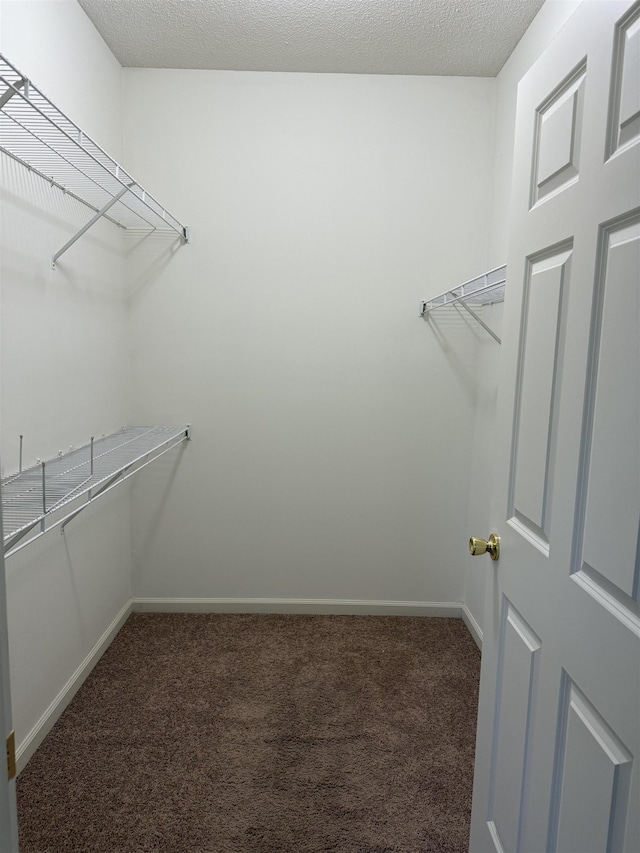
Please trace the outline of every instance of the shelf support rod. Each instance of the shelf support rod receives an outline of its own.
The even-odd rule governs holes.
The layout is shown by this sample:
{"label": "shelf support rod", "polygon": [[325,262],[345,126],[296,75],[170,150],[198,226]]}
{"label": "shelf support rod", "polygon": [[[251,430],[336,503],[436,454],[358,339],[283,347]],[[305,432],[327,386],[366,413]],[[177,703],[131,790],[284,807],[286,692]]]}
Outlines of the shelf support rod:
{"label": "shelf support rod", "polygon": [[46,463],[42,461],[41,465],[42,477],[42,509],[43,507],[42,523],[41,527],[44,532],[45,528],[46,504],[46,472],[45,474]]}
{"label": "shelf support rod", "polygon": [[55,269],[56,261],[63,254],[100,219],[113,205],[117,203],[124,194],[128,192],[133,183],[128,185],[121,190],[102,208],[96,213],[94,217],[73,236],[52,258],[52,269]]}
{"label": "shelf support rod", "polygon": [[5,105],[22,87],[27,86],[28,82],[26,78],[22,78],[21,80],[17,81],[14,85],[8,84],[9,87],[2,97],[0,97],[0,109],[2,109]]}
{"label": "shelf support rod", "polygon": [[460,301],[459,304],[482,326],[491,336],[500,346],[501,344],[501,338],[481,319],[479,315],[470,308],[464,301]]}
{"label": "shelf support rod", "polygon": [[113,486],[121,477],[125,474],[126,470],[125,468],[114,475],[96,491],[90,490],[86,502],[82,504],[79,508],[69,514],[60,522],[61,534],[63,534],[68,523],[88,507],[92,501],[99,497],[103,493]]}
{"label": "shelf support rod", "polygon": [[4,554],[5,558],[11,550],[16,546],[19,541],[36,527],[42,524],[42,518],[38,517],[29,525],[21,530],[10,539],[4,543]]}

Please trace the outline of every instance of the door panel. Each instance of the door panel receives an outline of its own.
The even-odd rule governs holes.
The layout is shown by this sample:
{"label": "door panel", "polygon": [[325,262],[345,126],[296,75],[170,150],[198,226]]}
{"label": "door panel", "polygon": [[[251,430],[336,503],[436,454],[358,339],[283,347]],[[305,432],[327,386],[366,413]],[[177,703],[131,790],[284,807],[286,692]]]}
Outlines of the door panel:
{"label": "door panel", "polygon": [[[9,657],[4,553],[0,552],[0,737],[5,741],[12,729],[12,719],[9,672]],[[16,791],[16,779],[7,781],[5,758],[1,759],[2,777],[0,784],[0,852],[5,853],[18,853],[18,833]],[[0,506],[0,541],[3,541],[2,530],[2,515]],[[3,757],[6,753],[4,749],[0,753]]]}
{"label": "door panel", "polygon": [[558,395],[558,379],[561,369],[563,343],[562,336],[565,291],[568,286],[572,249],[569,245],[531,261],[527,266],[524,288],[522,325],[520,331],[521,348],[519,378],[515,404],[516,458],[511,478],[513,482],[509,513],[517,529],[547,556],[550,551],[547,524],[551,481],[553,472],[553,436]]}
{"label": "door panel", "polygon": [[628,371],[628,364],[640,366],[640,337],[638,332],[640,316],[640,218],[636,216],[601,230],[600,238],[600,262],[595,283],[592,335],[586,407],[586,426],[580,472],[579,509],[585,504],[584,513],[580,513],[577,524],[578,540],[583,544],[573,571],[586,573],[596,586],[604,587],[631,611],[637,610],[640,557],[638,550],[638,520],[640,514],[640,381],[637,376],[624,385],[617,380]]}
{"label": "door panel", "polygon": [[[615,852],[623,849],[624,832],[629,801],[632,756],[589,701],[564,672],[559,717],[559,732],[548,850],[552,853],[559,851],[601,850]],[[585,791],[585,780],[589,780],[589,790]]]}
{"label": "door panel", "polygon": [[498,683],[496,695],[496,726],[494,736],[494,751],[492,759],[489,823],[492,836],[497,849],[516,849],[520,829],[521,805],[525,780],[529,725],[535,701],[536,683],[536,665],[541,644],[539,638],[506,598],[503,606]]}
{"label": "door panel", "polygon": [[532,206],[549,196],[569,186],[579,179],[579,163],[581,146],[582,116],[584,93],[584,83],[586,76],[586,63],[583,62],[548,96],[536,112],[536,143],[533,150]]}
{"label": "door panel", "polygon": [[502,537],[500,561],[483,567],[489,577],[482,664],[471,851],[578,853],[638,853],[640,845],[640,701],[640,611],[638,607],[640,506],[640,136],[636,129],[640,0],[609,0],[605,3],[583,3],[519,85],[502,356],[497,428],[502,453],[494,468],[493,529]]}
{"label": "door panel", "polygon": [[612,80],[611,115],[609,125],[610,129],[607,152],[609,156],[621,148],[637,140],[640,135],[640,10],[633,10],[618,23],[616,30]]}

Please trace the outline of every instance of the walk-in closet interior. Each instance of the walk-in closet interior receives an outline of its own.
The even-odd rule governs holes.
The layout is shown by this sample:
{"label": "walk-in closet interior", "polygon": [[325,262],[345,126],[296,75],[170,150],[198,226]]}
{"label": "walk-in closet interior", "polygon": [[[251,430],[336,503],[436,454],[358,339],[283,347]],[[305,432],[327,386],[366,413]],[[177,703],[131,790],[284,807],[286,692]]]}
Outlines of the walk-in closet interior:
{"label": "walk-in closet interior", "polygon": [[507,239],[518,82],[581,4],[579,0],[513,3],[513,15],[529,15],[517,39],[492,71],[411,73],[308,73],[297,71],[123,67],[97,30],[80,0],[1,0],[0,7],[1,208],[1,446],[9,668],[18,771],[26,764],[132,611],[419,615],[462,619],[481,648],[485,595],[494,575],[491,561],[470,559],[468,537],[491,533],[492,465],[503,303],[508,286]]}

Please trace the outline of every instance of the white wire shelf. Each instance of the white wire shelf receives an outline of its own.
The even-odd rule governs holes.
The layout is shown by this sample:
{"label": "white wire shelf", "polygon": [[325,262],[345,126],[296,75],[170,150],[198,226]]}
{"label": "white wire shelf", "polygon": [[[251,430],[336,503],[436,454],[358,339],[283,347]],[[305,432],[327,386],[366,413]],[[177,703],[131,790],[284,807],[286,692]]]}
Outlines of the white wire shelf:
{"label": "white wire shelf", "polygon": [[188,242],[188,228],[175,218],[124,169],[60,110],[0,53],[0,150],[50,183],[84,204],[98,215],[54,256],[53,263],[99,218],[103,216],[124,229],[144,232],[155,231],[179,235],[183,242]]}
{"label": "white wire shelf", "polygon": [[503,265],[465,282],[431,299],[421,303],[420,316],[425,318],[438,308],[459,306],[463,308],[500,344],[501,340],[498,336],[482,319],[473,309],[502,302],[504,301],[505,295],[507,267]]}
{"label": "white wire shelf", "polygon": [[1,484],[5,558],[58,525],[64,533],[65,526],[97,498],[190,437],[190,425],[181,428],[164,426],[140,426],[126,427],[114,434],[95,440],[80,448],[2,479]]}

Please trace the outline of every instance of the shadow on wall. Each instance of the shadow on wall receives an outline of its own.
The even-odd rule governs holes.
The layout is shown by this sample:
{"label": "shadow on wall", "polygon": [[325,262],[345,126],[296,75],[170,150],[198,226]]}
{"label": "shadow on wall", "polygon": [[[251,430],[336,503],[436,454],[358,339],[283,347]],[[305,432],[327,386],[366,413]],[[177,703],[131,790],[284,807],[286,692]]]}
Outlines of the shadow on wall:
{"label": "shadow on wall", "polygon": [[[64,284],[83,297],[112,299],[114,292],[119,295],[122,282],[108,273],[120,261],[123,231],[111,222],[99,222],[82,236],[57,263],[54,271],[51,266],[52,258],[94,215],[91,209],[27,170],[7,157],[2,157],[0,162],[2,177],[0,200],[3,210],[2,228],[3,246],[2,268],[8,280],[22,279],[28,282],[30,289],[37,285],[39,294],[49,283]],[[83,272],[85,261],[89,255],[92,259],[90,276]],[[104,262],[96,263],[96,252],[104,258]]]}
{"label": "shadow on wall", "polygon": [[[139,474],[134,480],[132,492],[140,485],[137,481],[142,477],[146,478],[153,477],[153,487],[143,486],[145,497],[145,511],[143,533],[138,539],[138,543],[134,550],[132,571],[135,577],[137,567],[136,563],[145,563],[151,548],[151,544],[156,538],[160,524],[165,516],[165,511],[180,464],[189,442],[182,442],[178,447],[176,453],[167,454],[164,458],[164,464],[157,460],[151,469]],[[152,493],[155,501],[152,507],[148,498]],[[169,469],[169,461],[172,457],[173,461]],[[134,499],[133,506],[137,505]]]}
{"label": "shadow on wall", "polygon": [[474,338],[476,343],[480,343],[482,335],[487,335],[473,319],[453,305],[448,314],[440,312],[437,318],[429,314],[424,317],[424,321],[428,324],[446,359],[453,373],[467,393],[473,400],[477,399],[479,391],[477,377],[476,362],[465,362],[451,342],[447,332],[453,329],[465,328],[465,332]]}
{"label": "shadow on wall", "polygon": [[129,306],[137,299],[143,296],[157,280],[161,271],[169,265],[174,255],[185,245],[183,240],[179,237],[173,239],[164,234],[157,234],[153,231],[144,233],[128,231],[125,237],[125,253],[127,264],[127,278],[126,301]]}

